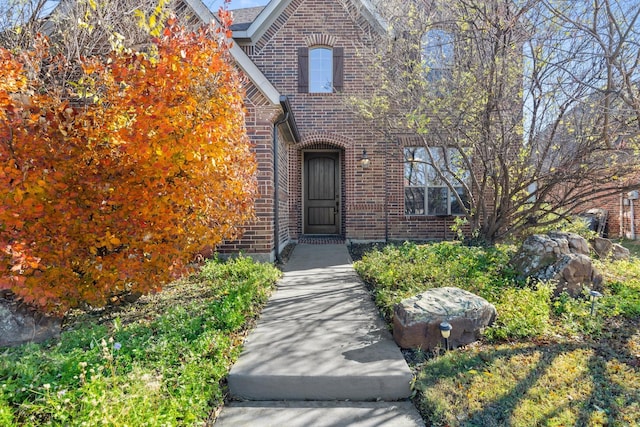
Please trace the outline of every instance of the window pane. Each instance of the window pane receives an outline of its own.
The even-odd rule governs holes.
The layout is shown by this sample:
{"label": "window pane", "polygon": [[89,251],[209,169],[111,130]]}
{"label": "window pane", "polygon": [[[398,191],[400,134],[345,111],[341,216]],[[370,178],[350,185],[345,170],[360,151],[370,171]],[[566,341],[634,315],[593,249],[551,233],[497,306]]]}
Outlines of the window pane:
{"label": "window pane", "polygon": [[449,175],[453,181],[464,182],[469,182],[469,171],[465,167],[464,161],[462,155],[459,150],[450,147],[447,151],[447,159],[449,170],[450,171]]}
{"label": "window pane", "polygon": [[309,51],[309,93],[329,93],[333,92],[333,53],[331,48],[314,48]]}
{"label": "window pane", "polygon": [[425,191],[424,187],[419,188],[413,187],[405,187],[405,214],[410,215],[425,215],[424,204],[424,199]]}
{"label": "window pane", "polygon": [[426,166],[422,159],[419,155],[418,148],[405,149],[404,178],[404,186],[424,186],[426,182],[426,178],[425,174]]}
{"label": "window pane", "polygon": [[449,196],[447,187],[428,187],[427,191],[428,207],[428,215],[449,215],[448,208]]}
{"label": "window pane", "polygon": [[434,29],[425,33],[422,38],[422,48],[423,60],[427,69],[427,73],[426,77],[429,82],[436,83],[450,80],[454,57],[454,44],[453,35],[446,31],[439,29]]}
{"label": "window pane", "polygon": [[[463,215],[465,210],[462,205],[461,206],[454,194],[455,193],[451,193],[451,215]],[[469,204],[465,193],[462,187],[456,187],[456,192],[459,194],[464,206],[468,208]]]}
{"label": "window pane", "polygon": [[441,170],[442,172],[446,172],[446,164],[443,153],[443,149],[439,147],[433,147],[429,149],[434,162],[428,166],[428,172],[427,185],[432,186],[440,186],[445,185],[436,169],[433,165],[437,165]]}
{"label": "window pane", "polygon": [[404,150],[404,156],[405,162],[412,162],[423,163],[427,160],[426,149],[425,147],[405,147]]}
{"label": "window pane", "polygon": [[453,36],[451,33],[441,29],[435,29],[427,31],[422,37],[423,50],[423,59],[427,67],[436,70],[443,70],[451,68],[453,61],[454,49]]}

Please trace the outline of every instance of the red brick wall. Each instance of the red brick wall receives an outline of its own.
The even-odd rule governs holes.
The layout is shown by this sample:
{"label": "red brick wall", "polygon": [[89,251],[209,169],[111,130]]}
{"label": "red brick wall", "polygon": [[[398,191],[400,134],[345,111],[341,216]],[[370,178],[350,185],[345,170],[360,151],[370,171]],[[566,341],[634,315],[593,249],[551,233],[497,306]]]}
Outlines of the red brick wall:
{"label": "red brick wall", "polygon": [[[302,151],[321,148],[341,150],[343,193],[343,233],[346,237],[361,239],[384,239],[383,209],[384,189],[380,180],[374,178],[379,172],[374,169],[378,162],[369,146],[374,138],[369,129],[346,104],[346,95],[363,90],[364,72],[358,68],[357,52],[352,41],[359,39],[360,27],[352,22],[348,14],[338,2],[306,0],[294,0],[285,10],[280,20],[250,49],[246,49],[257,66],[282,94],[289,96],[302,141],[289,149],[290,161],[289,180],[290,207],[289,231],[291,238],[296,239],[302,232]],[[299,47],[309,47],[315,44],[326,44],[344,48],[344,89],[343,93],[323,94],[298,93],[297,80],[297,52]],[[365,146],[371,154],[373,167],[366,171],[361,171],[359,160]]]}
{"label": "red brick wall", "polygon": [[[420,217],[406,217],[404,213],[403,159],[402,145],[397,141],[385,141],[347,105],[347,97],[365,91],[366,72],[358,59],[353,40],[359,40],[366,23],[361,19],[356,23],[338,1],[293,0],[270,29],[250,46],[241,46],[280,93],[289,97],[301,138],[298,144],[288,146],[281,142],[280,149],[281,172],[279,185],[280,211],[279,219],[281,248],[290,240],[297,240],[303,232],[302,164],[305,150],[334,149],[340,151],[342,184],[342,234],[348,239],[357,241],[393,239],[449,239],[455,237],[450,229],[454,218]],[[267,105],[254,88],[250,88],[247,116],[247,125],[251,139],[255,143],[259,166],[260,197],[256,203],[257,221],[249,227],[241,240],[220,247],[221,251],[243,250],[255,254],[268,254],[272,258],[274,249],[272,124],[280,112]],[[344,48],[344,88],[341,93],[319,94],[298,93],[297,70],[297,52],[299,47],[310,47],[317,44]],[[365,148],[370,160],[370,167],[364,170],[359,163]]]}
{"label": "red brick wall", "polygon": [[[255,202],[256,220],[245,228],[244,234],[239,240],[228,242],[216,248],[219,253],[234,253],[241,252],[250,254],[269,261],[273,260],[275,254],[273,254],[275,237],[274,230],[274,204],[273,135],[273,124],[281,111],[271,105],[255,90],[249,89],[245,105],[246,111],[246,124],[248,136],[253,144],[258,167],[257,175],[259,195]],[[286,156],[280,156],[281,171],[280,178],[286,190],[286,179],[282,181],[282,176],[286,176],[287,165]],[[286,207],[280,211],[286,215],[287,211]],[[280,147],[283,145],[280,137]],[[282,147],[281,151],[287,151]]]}
{"label": "red brick wall", "polygon": [[[576,211],[579,212],[592,208],[600,208],[608,211],[608,217],[606,231],[609,238],[631,238],[632,227],[631,222],[631,207],[633,204],[633,212],[635,232],[635,239],[640,239],[640,200],[633,200],[631,204],[627,199],[627,192],[617,194],[592,202],[586,203]],[[622,221],[622,230],[621,226]]]}

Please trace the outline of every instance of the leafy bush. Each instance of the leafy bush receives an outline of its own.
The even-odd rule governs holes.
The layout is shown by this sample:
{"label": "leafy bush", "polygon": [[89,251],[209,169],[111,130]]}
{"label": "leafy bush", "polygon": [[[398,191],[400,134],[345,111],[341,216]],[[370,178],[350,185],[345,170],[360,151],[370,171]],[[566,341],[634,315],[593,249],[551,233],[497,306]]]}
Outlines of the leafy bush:
{"label": "leafy bush", "polygon": [[576,216],[553,213],[546,213],[539,221],[557,221],[550,225],[540,226],[533,226],[526,229],[521,238],[535,234],[545,234],[550,232],[559,230],[565,232],[569,232],[577,234],[588,240],[590,240],[596,237],[597,233],[589,228],[589,223],[586,218]]}
{"label": "leafy bush", "polygon": [[63,333],[59,342],[48,345],[27,345],[3,350],[0,360],[0,425],[155,425],[201,425],[214,407],[222,403],[223,393],[220,383],[239,354],[241,337],[237,335],[251,317],[255,316],[279,276],[278,270],[268,264],[257,264],[246,257],[227,261],[209,261],[199,274],[178,284],[177,294],[187,293],[192,301],[168,308],[160,307],[161,314],[141,311],[144,307],[131,306],[131,317],[138,320],[127,324],[117,320],[111,325],[85,325]]}
{"label": "leafy bush", "polygon": [[[484,247],[468,247],[456,242],[443,242],[434,244],[418,245],[409,242],[399,246],[393,245],[366,253],[354,266],[365,281],[371,284],[376,302],[389,322],[393,313],[393,307],[402,300],[434,287],[455,286],[480,295],[496,306],[499,315],[495,325],[486,331],[487,337],[493,340],[538,337],[550,331],[550,326],[554,323],[556,332],[567,334],[585,334],[596,335],[602,330],[603,316],[591,316],[591,303],[588,295],[577,299],[562,295],[552,299],[552,286],[540,284],[534,286],[518,283],[508,264],[515,248],[508,246]],[[607,262],[595,261],[597,267],[604,275],[604,297],[597,300],[597,309],[609,316],[622,316],[628,318],[640,317],[640,260],[633,258],[628,261]]]}
{"label": "leafy bush", "polygon": [[508,266],[508,261],[512,253],[512,247],[500,246],[487,248],[465,246],[457,242],[444,242],[436,244],[417,245],[409,242],[399,246],[391,245],[379,250],[367,253],[361,260],[354,263],[354,267],[364,280],[373,285],[375,300],[389,320],[395,304],[404,299],[434,287],[455,286],[484,296],[491,300],[495,299],[494,294],[509,284],[513,275]]}
{"label": "leafy bush", "polygon": [[502,290],[495,304],[498,312],[498,317],[494,325],[485,331],[485,335],[490,339],[516,339],[542,336],[547,332],[550,325],[551,296],[553,292],[553,287],[547,284],[540,283],[534,288],[529,287],[521,288],[513,287]]}
{"label": "leafy bush", "polygon": [[11,52],[0,48],[0,122],[0,156],[3,161],[0,176],[0,290],[9,289],[24,303],[62,317],[70,308],[105,305],[110,296],[131,290],[143,293],[155,291],[182,273],[196,252],[237,236],[241,226],[253,218],[253,203],[256,193],[256,162],[245,130],[242,81],[227,53],[227,44],[204,29],[196,32],[185,31],[170,20],[160,36],[152,38],[143,53],[120,49],[106,56],[82,59],[82,74],[75,83],[64,80],[69,72],[65,58],[48,56],[44,42],[33,52]]}
{"label": "leafy bush", "polygon": [[604,293],[604,297],[601,302],[606,312],[611,315],[618,315],[631,318],[640,316],[640,260],[634,257],[629,260],[610,262],[598,262],[596,265],[603,273],[606,285]]}

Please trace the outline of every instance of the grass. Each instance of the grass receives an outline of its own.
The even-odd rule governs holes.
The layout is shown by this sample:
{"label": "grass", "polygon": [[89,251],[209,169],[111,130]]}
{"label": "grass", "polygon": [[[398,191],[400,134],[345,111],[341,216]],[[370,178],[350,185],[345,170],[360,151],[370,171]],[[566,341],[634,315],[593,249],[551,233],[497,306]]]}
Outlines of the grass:
{"label": "grass", "polygon": [[635,426],[640,418],[640,272],[640,260],[596,263],[604,275],[603,296],[596,304],[596,316],[590,314],[591,303],[587,297],[574,299],[564,294],[554,298],[550,285],[518,282],[507,264],[515,248],[507,246],[489,248],[467,247],[451,242],[437,244],[389,246],[368,253],[355,263],[356,270],[371,286],[376,302],[389,321],[394,305],[403,299],[437,286],[457,286],[480,295],[496,305],[499,315],[496,324],[485,330],[483,339],[478,343],[446,353],[415,350],[405,354],[415,372],[414,400],[427,425],[440,426],[606,426]]}
{"label": "grass", "polygon": [[214,261],[207,262],[198,274],[170,285],[161,293],[141,298],[138,302],[120,310],[76,314],[59,341],[39,345],[31,344],[2,350],[0,360],[0,426],[80,425],[200,425],[215,417],[216,409],[222,404],[225,392],[223,381],[237,357],[247,323],[257,315],[279,275],[279,271],[269,265],[255,263],[247,258],[239,258],[228,262]]}

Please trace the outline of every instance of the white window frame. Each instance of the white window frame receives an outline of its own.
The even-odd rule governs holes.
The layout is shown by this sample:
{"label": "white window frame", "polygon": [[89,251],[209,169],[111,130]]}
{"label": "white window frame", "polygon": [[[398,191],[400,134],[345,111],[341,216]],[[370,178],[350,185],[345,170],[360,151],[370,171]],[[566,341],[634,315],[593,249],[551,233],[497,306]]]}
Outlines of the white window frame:
{"label": "white window frame", "polygon": [[[436,170],[431,164],[431,157],[439,164],[441,170],[451,182],[457,182],[461,185],[455,185],[454,190],[458,192],[464,203],[465,195],[461,180],[465,181],[469,179],[469,172],[458,166],[451,165],[447,166],[444,162],[459,156],[459,151],[454,148],[430,147],[431,156],[426,153],[427,147],[404,147],[404,175],[405,215],[410,216],[461,216],[465,214],[464,207],[460,206],[457,210],[453,208],[459,204],[457,197],[441,178]],[[446,200],[446,210],[438,209],[432,200],[434,191],[444,192],[444,200]],[[408,209],[408,196],[415,200],[416,195],[422,195],[423,199],[412,209]],[[447,171],[459,169],[457,176]]]}
{"label": "white window frame", "polygon": [[334,89],[333,84],[333,73],[334,69],[333,58],[333,48],[326,46],[316,46],[309,49],[308,66],[308,93],[333,93]]}
{"label": "white window frame", "polygon": [[454,64],[455,44],[455,39],[452,32],[441,28],[436,28],[428,30],[424,33],[421,39],[421,49],[422,59],[425,69],[427,80],[434,82],[448,79]]}

